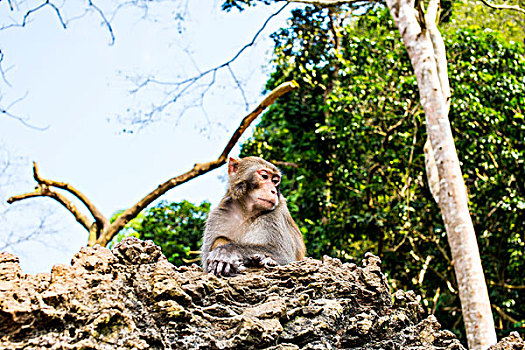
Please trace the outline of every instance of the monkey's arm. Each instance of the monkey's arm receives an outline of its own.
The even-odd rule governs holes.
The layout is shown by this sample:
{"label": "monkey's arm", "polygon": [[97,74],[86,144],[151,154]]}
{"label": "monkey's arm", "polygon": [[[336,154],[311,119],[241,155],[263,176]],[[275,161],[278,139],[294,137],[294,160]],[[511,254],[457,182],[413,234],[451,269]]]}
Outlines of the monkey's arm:
{"label": "monkey's arm", "polygon": [[234,275],[246,269],[242,252],[235,244],[229,243],[217,247],[208,254],[205,264],[206,272],[214,274],[218,276],[229,276]]}
{"label": "monkey's arm", "polygon": [[206,271],[209,273],[213,273],[218,276],[231,276],[243,271],[248,267],[252,266],[263,267],[269,267],[279,265],[271,253],[272,249],[269,247],[254,245],[242,245],[234,243],[229,243],[218,246],[210,252],[206,259]]}

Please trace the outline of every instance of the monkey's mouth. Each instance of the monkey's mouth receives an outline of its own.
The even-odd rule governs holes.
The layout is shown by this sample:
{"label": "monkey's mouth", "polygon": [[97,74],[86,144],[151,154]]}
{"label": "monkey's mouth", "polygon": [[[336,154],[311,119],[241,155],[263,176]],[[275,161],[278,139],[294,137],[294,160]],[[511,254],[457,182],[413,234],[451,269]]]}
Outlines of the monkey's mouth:
{"label": "monkey's mouth", "polygon": [[270,200],[259,197],[258,198],[258,199],[264,202],[268,203],[272,206],[275,206],[275,202]]}

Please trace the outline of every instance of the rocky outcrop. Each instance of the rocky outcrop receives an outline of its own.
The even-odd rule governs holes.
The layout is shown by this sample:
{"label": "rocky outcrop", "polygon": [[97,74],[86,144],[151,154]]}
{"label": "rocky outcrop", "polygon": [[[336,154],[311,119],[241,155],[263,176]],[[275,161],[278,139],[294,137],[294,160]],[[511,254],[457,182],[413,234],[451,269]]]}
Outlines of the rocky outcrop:
{"label": "rocky outcrop", "polygon": [[525,348],[525,343],[521,337],[519,336],[518,332],[511,332],[510,335],[504,338],[497,344],[489,348],[488,350],[524,350]]}
{"label": "rocky outcrop", "polygon": [[343,264],[337,259],[326,258],[322,261],[311,259],[267,270],[252,271],[230,278],[219,278],[205,273],[197,266],[177,268],[171,265],[153,242],[127,238],[111,250],[99,246],[81,249],[72,260],[71,266],[55,265],[50,274],[27,275],[20,270],[17,257],[0,252],[0,348],[12,349],[25,348],[87,349],[146,348],[201,349],[458,349],[464,348],[450,331],[442,330],[433,315],[425,318],[415,293],[398,291],[392,296],[380,266],[380,259],[370,254],[366,255],[361,267],[351,264]]}

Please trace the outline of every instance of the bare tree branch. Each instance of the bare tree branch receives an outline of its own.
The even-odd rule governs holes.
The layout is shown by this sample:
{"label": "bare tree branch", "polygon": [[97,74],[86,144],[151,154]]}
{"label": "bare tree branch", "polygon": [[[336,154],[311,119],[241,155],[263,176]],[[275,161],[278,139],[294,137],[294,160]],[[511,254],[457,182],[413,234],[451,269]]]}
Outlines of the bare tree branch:
{"label": "bare tree branch", "polygon": [[106,17],[104,13],[98,6],[94,4],[92,0],[89,0],[88,3],[89,6],[95,9],[95,11],[99,14],[102,19],[103,23],[106,27],[110,35],[111,39],[110,45],[113,45],[115,41],[115,38],[112,26]]}
{"label": "bare tree branch", "polygon": [[35,162],[33,162],[33,171],[34,179],[41,185],[45,185],[49,187],[54,187],[62,189],[69,192],[80,200],[88,209],[98,225],[103,228],[108,226],[109,222],[96,207],[86,196],[74,187],[67,183],[50,180],[42,178],[39,173],[38,168]]}
{"label": "bare tree branch", "polygon": [[96,243],[104,246],[132,219],[141,211],[156,199],[169,190],[194,178],[217,168],[226,162],[228,154],[254,119],[258,116],[269,106],[274,103],[276,99],[290,91],[295,90],[300,86],[294,81],[281,84],[276,88],[249,114],[242,120],[239,126],[232,136],[218,159],[210,162],[200,164],[198,163],[194,165],[193,169],[181,175],[175,177],[167,181],[160,185],[153,191],[147,195],[132,207],[123,212],[111,225],[108,230],[97,239]]}
{"label": "bare tree branch", "polygon": [[[6,236],[2,238],[2,242],[0,245],[0,251],[4,251],[8,248],[14,249],[14,247],[22,243],[32,241],[38,240],[43,234],[48,235],[55,232],[46,232],[46,217],[41,217],[37,226],[33,228],[30,232],[22,235],[17,234],[16,235],[14,231],[10,231]],[[43,242],[41,243],[45,244],[48,242]]]}
{"label": "bare tree branch", "polygon": [[61,194],[51,189],[50,187],[55,187],[63,189],[73,194],[85,204],[93,215],[107,225],[109,224],[99,211],[93,206],[82,193],[65,183],[44,179],[40,175],[36,163],[33,161],[33,175],[35,180],[38,184],[35,191],[11,197],[6,201],[10,204],[25,199],[46,196],[54,199],[60,203],[73,214],[77,221],[88,230],[92,229],[93,224],[74,204]]}
{"label": "bare tree branch", "polygon": [[[199,176],[217,168],[225,163],[228,155],[234,146],[251,123],[269,106],[275,102],[277,98],[299,87],[295,80],[281,84],[270,93],[257,107],[242,120],[239,126],[233,134],[220,155],[216,160],[201,164],[197,163],[190,171],[175,177],[161,184],[155,189],[130,208],[126,210],[111,224],[89,200],[79,191],[69,184],[42,178],[35,163],[33,163],[33,177],[38,184],[36,191],[8,198],[8,203],[13,203],[24,199],[45,196],[55,199],[73,214],[76,219],[89,233],[88,246],[99,244],[104,246],[131,220],[156,199],[171,189]],[[51,189],[51,187],[59,188],[70,193],[81,201],[88,209],[96,222],[91,221],[77,209],[74,204],[61,194]]]}
{"label": "bare tree branch", "polygon": [[249,109],[249,104],[247,100],[245,92],[240,82],[232,70],[230,65],[227,66],[229,73],[236,84],[238,88],[241,93],[247,112]]}
{"label": "bare tree branch", "polygon": [[512,10],[520,12],[525,14],[525,9],[522,8],[518,5],[497,4],[493,4],[486,0],[481,0],[482,3],[487,6],[494,9],[501,9]]}
{"label": "bare tree branch", "polygon": [[79,211],[77,207],[63,195],[57,192],[52,190],[45,184],[40,184],[34,192],[27,193],[9,198],[7,201],[10,204],[22,200],[30,198],[41,197],[49,197],[54,199],[64,206],[67,210],[71,212],[75,218],[88,232],[91,228],[93,223],[83,214]]}
{"label": "bare tree branch", "polygon": [[[62,14],[61,9],[61,5],[57,5],[50,0],[43,1],[38,5],[24,12],[20,10],[17,1],[10,0],[8,2],[11,12],[20,13],[21,19],[17,20],[13,20],[13,23],[0,25],[0,30],[3,30],[16,27],[25,27],[32,19],[34,14],[43,10],[49,7],[55,13],[61,26],[66,29],[70,21],[76,19],[80,18],[87,14],[91,9],[97,13],[102,19],[104,25],[107,29],[111,37],[110,45],[114,44],[115,38],[111,25],[102,9],[92,2],[94,0],[89,0],[87,6],[82,15],[66,20]],[[10,107],[0,106],[0,114],[15,120],[30,128],[42,131],[47,129],[50,126],[40,127],[33,125],[27,121],[27,119],[19,116],[12,112]],[[2,65],[4,58],[4,54],[0,49],[0,74],[1,78],[7,86],[12,87],[6,76],[6,71]],[[25,96],[10,104],[12,105],[25,98]]]}
{"label": "bare tree branch", "polygon": [[244,92],[234,74],[232,76],[231,64],[237,60],[242,53],[255,44],[256,41],[272,19],[281,13],[288,5],[288,3],[286,3],[277,11],[268,17],[260,28],[255,34],[250,42],[245,45],[229,60],[221,64],[203,71],[197,75],[178,81],[164,81],[149,77],[140,82],[137,82],[136,87],[130,91],[132,93],[136,93],[146,87],[152,85],[165,86],[174,88],[172,92],[173,96],[165,102],[152,108],[150,112],[146,113],[144,120],[140,120],[139,122],[152,120],[156,114],[161,112],[170,105],[175,103],[184,96],[193,87],[200,81],[208,76],[212,75],[212,79],[211,83],[206,84],[206,91],[201,95],[201,99],[209,89],[215,82],[215,77],[218,71],[225,68],[228,69],[241,93],[246,105],[247,101]]}
{"label": "bare tree branch", "polygon": [[2,79],[7,86],[12,87],[12,86],[8,80],[7,80],[6,76],[6,72],[2,65],[2,63],[4,59],[4,53],[3,53],[0,48],[0,74],[2,78]]}
{"label": "bare tree branch", "polygon": [[[24,27],[28,24],[35,13],[48,7],[52,9],[55,12],[61,26],[66,29],[71,22],[84,17],[91,11],[96,12],[98,16],[102,19],[102,24],[108,31],[111,39],[109,45],[113,45],[115,41],[115,35],[110,21],[116,16],[120,9],[126,5],[133,5],[139,7],[143,7],[135,1],[131,1],[120,4],[112,12],[111,19],[108,18],[103,10],[91,0],[88,1],[86,6],[81,14],[67,18],[64,17],[61,10],[61,6],[55,4],[50,0],[46,0],[37,6],[26,11],[21,20],[10,24],[1,25],[0,30],[3,30],[16,27]],[[15,6],[17,2],[9,1],[10,9],[13,12],[18,11],[18,6]]]}
{"label": "bare tree branch", "polygon": [[[24,125],[28,127],[36,130],[43,131],[47,130],[50,126],[41,127],[30,124],[27,120],[27,118],[24,118],[16,115],[9,111],[15,104],[21,101],[27,97],[27,92],[25,95],[17,99],[11,103],[6,107],[0,106],[0,115],[4,115],[5,116],[16,120]],[[1,100],[1,95],[0,98]]]}
{"label": "bare tree branch", "polygon": [[496,286],[501,287],[507,289],[512,289],[516,290],[521,289],[525,289],[525,285],[510,285],[503,282],[497,283],[493,281],[489,280],[489,284],[492,286]]}
{"label": "bare tree branch", "polygon": [[331,6],[336,6],[350,3],[353,1],[343,0],[288,0],[288,2],[291,2],[309,4],[314,5],[322,7]]}
{"label": "bare tree branch", "polygon": [[521,322],[518,320],[512,317],[503,311],[498,305],[494,304],[491,304],[492,308],[495,309],[498,314],[504,319],[512,323],[516,324],[520,324]]}
{"label": "bare tree branch", "polygon": [[348,4],[366,3],[375,2],[375,0],[286,0],[287,2],[292,3],[300,3],[314,5],[320,7],[330,7]]}
{"label": "bare tree branch", "polygon": [[[65,29],[67,29],[69,22],[82,18],[92,9],[101,17],[103,24],[107,29],[110,35],[111,39],[110,45],[114,44],[115,38],[111,22],[120,9],[127,5],[131,5],[139,7],[143,7],[135,1],[131,1],[119,4],[113,12],[110,20],[108,19],[104,11],[97,5],[92,0],[88,0],[87,8],[85,8],[82,14],[69,18],[65,19],[60,8],[49,0],[45,0],[39,5],[26,11],[21,21],[22,22],[9,24],[0,27],[0,30],[16,27],[25,27],[29,22],[33,14],[47,7],[51,7],[56,14],[61,26]],[[12,1],[9,1],[10,9],[12,11],[16,11]]]}
{"label": "bare tree branch", "polygon": [[[49,0],[46,0],[39,5],[27,11],[24,16],[21,23],[15,23],[7,25],[0,27],[0,30],[16,27],[25,27],[28,22],[33,14],[46,7],[51,7],[56,14],[62,27],[66,30],[67,26],[63,18],[59,8]],[[13,4],[9,1],[11,10],[12,12],[14,9]]]}
{"label": "bare tree branch", "polygon": [[42,131],[47,129],[48,127],[43,128],[32,125],[26,122],[26,121],[24,118],[20,117],[17,116],[12,113],[9,112],[5,109],[1,107],[0,108],[0,114],[2,114],[10,118],[14,119],[18,121],[27,127]]}

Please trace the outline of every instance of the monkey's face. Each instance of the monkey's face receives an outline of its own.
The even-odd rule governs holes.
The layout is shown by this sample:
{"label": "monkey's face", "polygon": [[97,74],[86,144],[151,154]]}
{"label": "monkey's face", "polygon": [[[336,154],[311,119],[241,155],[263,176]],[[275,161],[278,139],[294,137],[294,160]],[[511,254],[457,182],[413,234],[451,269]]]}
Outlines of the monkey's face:
{"label": "monkey's face", "polygon": [[271,170],[265,168],[254,171],[251,181],[252,186],[252,190],[249,194],[251,204],[253,209],[258,210],[272,210],[276,208],[279,203],[279,187],[281,179],[280,174],[271,171]]}

